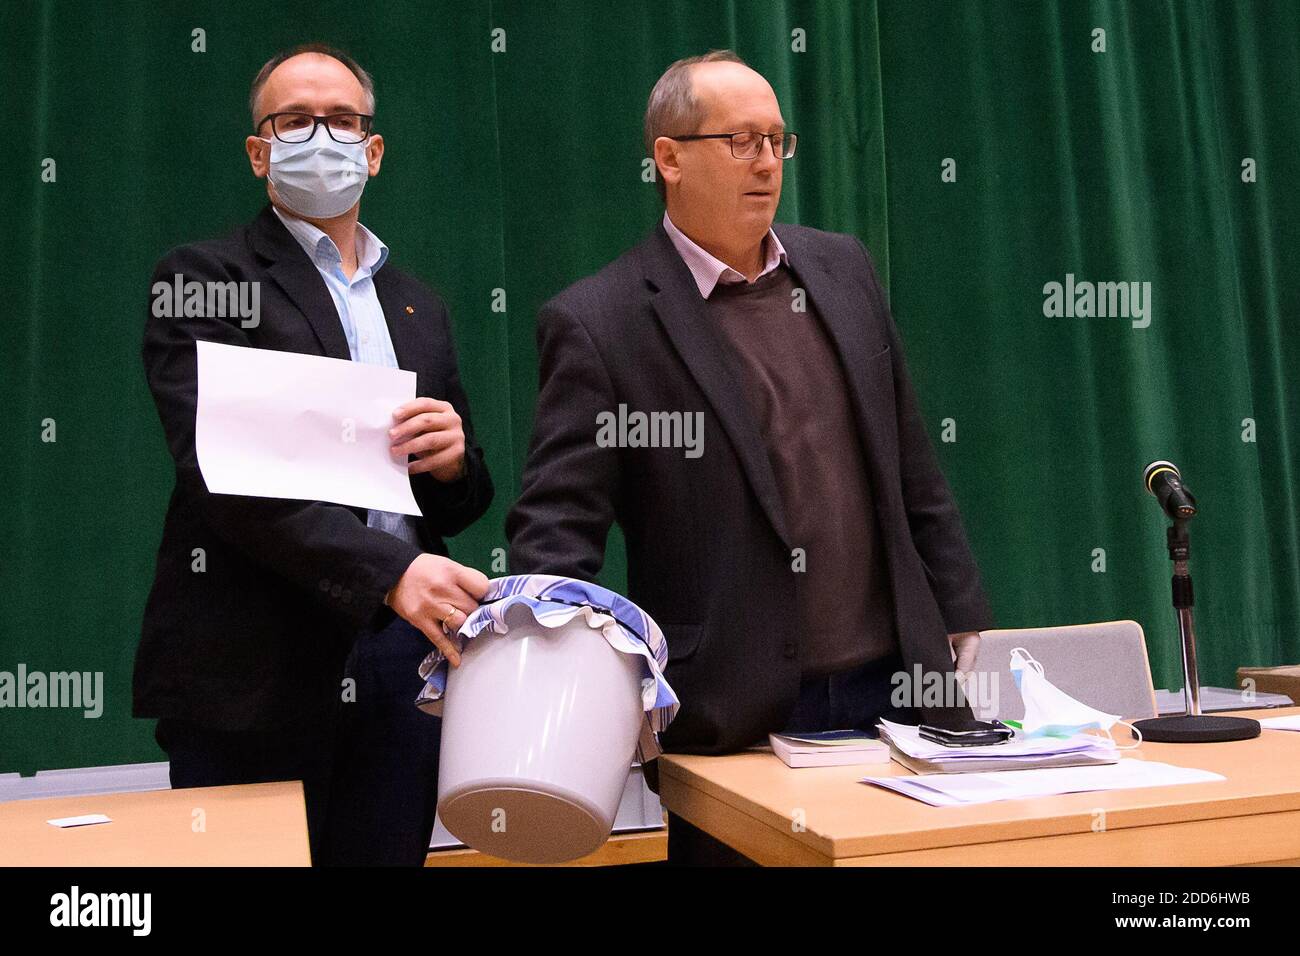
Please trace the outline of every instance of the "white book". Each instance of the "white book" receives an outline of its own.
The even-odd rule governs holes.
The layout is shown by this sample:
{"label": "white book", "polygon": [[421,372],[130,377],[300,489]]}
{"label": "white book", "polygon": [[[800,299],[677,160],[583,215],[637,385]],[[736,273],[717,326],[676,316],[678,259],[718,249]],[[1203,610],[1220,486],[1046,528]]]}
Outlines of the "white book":
{"label": "white book", "polygon": [[828,731],[805,734],[769,734],[769,741],[773,751],[787,766],[794,768],[838,766],[889,762],[890,750],[887,745],[858,731]]}

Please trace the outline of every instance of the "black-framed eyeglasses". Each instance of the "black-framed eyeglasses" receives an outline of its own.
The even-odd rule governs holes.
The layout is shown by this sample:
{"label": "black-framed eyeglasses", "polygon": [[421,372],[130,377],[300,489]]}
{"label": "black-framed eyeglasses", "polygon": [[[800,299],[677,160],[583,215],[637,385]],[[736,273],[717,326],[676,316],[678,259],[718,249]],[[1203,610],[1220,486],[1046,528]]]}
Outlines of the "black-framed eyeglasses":
{"label": "black-framed eyeglasses", "polygon": [[311,139],[319,125],[324,125],[329,136],[338,143],[355,144],[364,141],[370,134],[373,122],[373,115],[354,113],[337,113],[319,116],[303,112],[279,112],[266,115],[257,125],[258,130],[270,120],[274,137],[285,143],[302,143]]}
{"label": "black-framed eyeglasses", "polygon": [[764,140],[769,140],[775,157],[786,161],[794,156],[798,137],[795,133],[787,131],[768,134],[747,131],[743,132],[674,136],[666,137],[679,141],[714,139],[729,139],[733,158],[747,160],[756,158],[760,153]]}

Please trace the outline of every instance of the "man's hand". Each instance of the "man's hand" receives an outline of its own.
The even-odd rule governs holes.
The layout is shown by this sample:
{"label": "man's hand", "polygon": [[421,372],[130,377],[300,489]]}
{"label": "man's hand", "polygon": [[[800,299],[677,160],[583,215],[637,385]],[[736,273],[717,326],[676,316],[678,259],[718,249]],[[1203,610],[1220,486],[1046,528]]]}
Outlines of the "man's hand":
{"label": "man's hand", "polygon": [[948,635],[955,657],[955,669],[959,680],[965,685],[966,677],[974,666],[980,640],[980,636],[978,631],[962,632]]}
{"label": "man's hand", "polygon": [[395,424],[390,430],[391,451],[395,458],[403,459],[413,455],[417,459],[408,463],[408,473],[412,475],[427,472],[440,482],[452,482],[465,474],[465,439],[461,418],[450,403],[432,398],[418,398],[396,409],[393,416]]}
{"label": "man's hand", "polygon": [[460,654],[456,643],[451,637],[477,607],[488,587],[488,577],[475,569],[463,566],[442,556],[425,553],[417,557],[407,569],[387,597],[386,602],[396,613],[423,632],[444,654],[452,666],[459,666]]}

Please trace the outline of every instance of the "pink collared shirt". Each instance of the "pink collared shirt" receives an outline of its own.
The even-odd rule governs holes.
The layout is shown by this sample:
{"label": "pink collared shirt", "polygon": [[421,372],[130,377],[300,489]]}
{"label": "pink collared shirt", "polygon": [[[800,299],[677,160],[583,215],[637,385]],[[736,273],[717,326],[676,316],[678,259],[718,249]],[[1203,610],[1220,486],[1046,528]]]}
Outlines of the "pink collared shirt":
{"label": "pink collared shirt", "polygon": [[[703,298],[708,299],[718,284],[729,284],[747,282],[745,276],[712,255],[680,231],[665,212],[662,223],[671,241],[690,271]],[[756,279],[768,274],[781,264],[788,264],[787,254],[774,231],[770,228],[764,240],[766,255],[764,266]]]}

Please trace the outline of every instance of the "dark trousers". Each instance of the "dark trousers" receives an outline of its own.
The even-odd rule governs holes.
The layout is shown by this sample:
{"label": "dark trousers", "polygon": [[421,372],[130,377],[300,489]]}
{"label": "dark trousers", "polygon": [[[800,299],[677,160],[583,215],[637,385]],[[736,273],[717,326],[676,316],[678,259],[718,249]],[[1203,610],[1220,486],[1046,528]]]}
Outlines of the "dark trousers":
{"label": "dark trousers", "polygon": [[423,865],[436,814],[437,762],[441,720],[419,711],[413,703],[422,685],[417,665],[433,646],[422,633],[399,618],[380,632],[359,635],[347,662],[336,720],[300,730],[216,731],[188,721],[161,719],[155,733],[160,746],[168,754],[173,789],[288,780],[303,780],[310,847],[314,865]]}
{"label": "dark trousers", "polygon": [[[891,676],[904,667],[900,657],[893,655],[853,670],[803,681],[795,708],[781,733],[800,733],[844,729],[857,729],[872,732],[881,717],[903,723],[918,723],[918,713],[912,708],[896,709],[890,700],[894,687]],[[754,866],[753,861],[675,814],[669,812],[668,863],[672,865],[703,866]]]}
{"label": "dark trousers", "polygon": [[342,703],[329,817],[331,864],[338,865],[423,866],[427,854],[435,818],[441,719],[420,711],[413,702],[424,685],[417,668],[434,646],[419,630],[401,619],[380,634],[356,642],[345,675],[355,681],[355,701]]}

